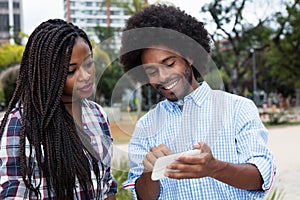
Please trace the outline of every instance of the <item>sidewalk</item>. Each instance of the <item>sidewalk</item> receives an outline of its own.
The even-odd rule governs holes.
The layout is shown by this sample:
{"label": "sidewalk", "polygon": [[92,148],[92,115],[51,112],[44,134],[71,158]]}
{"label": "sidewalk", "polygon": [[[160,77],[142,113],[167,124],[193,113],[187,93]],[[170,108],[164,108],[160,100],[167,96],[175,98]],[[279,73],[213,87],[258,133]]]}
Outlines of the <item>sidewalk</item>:
{"label": "sidewalk", "polygon": [[275,185],[279,190],[283,190],[284,194],[284,200],[300,200],[300,161],[299,150],[300,144],[299,146],[300,136],[300,126],[287,126],[289,127],[269,128],[269,138],[268,145],[275,157],[276,162],[277,166],[277,174],[275,180]]}

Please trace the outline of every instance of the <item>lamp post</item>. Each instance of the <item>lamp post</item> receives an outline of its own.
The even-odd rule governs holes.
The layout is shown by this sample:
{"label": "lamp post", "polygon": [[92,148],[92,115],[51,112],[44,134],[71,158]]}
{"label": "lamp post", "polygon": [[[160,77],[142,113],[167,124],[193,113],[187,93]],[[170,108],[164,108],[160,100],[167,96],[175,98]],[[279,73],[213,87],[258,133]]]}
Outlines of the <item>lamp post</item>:
{"label": "lamp post", "polygon": [[252,54],[252,63],[253,79],[253,99],[255,104],[257,105],[257,88],[256,73],[256,62],[255,49],[253,48],[251,48],[250,51]]}

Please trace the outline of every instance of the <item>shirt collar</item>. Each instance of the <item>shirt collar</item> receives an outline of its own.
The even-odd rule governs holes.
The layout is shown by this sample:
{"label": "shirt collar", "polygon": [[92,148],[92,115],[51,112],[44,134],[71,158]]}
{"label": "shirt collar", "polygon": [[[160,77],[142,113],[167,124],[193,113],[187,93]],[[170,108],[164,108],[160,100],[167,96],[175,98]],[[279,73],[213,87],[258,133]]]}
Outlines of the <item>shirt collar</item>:
{"label": "shirt collar", "polygon": [[162,103],[163,107],[167,108],[165,109],[171,112],[176,108],[178,108],[178,106],[183,104],[183,106],[185,102],[192,100],[196,105],[200,107],[207,97],[208,97],[212,90],[208,84],[204,81],[199,83],[200,86],[195,90],[191,93],[189,95],[185,96],[183,100],[174,101],[164,100]]}

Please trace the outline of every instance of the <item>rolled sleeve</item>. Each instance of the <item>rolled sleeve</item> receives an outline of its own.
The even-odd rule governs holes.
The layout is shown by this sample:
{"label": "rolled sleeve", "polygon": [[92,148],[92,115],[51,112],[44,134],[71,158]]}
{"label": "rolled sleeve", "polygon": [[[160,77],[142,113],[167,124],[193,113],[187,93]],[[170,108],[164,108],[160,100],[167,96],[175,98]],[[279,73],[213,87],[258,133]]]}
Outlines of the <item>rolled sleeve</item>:
{"label": "rolled sleeve", "polygon": [[141,176],[139,175],[134,174],[130,172],[128,174],[128,178],[122,185],[123,188],[127,190],[131,190],[132,195],[133,199],[137,200],[137,195],[135,189],[135,184],[136,180]]}
{"label": "rolled sleeve", "polygon": [[255,198],[263,198],[266,192],[270,189],[274,182],[276,171],[276,166],[274,158],[267,146],[268,130],[264,126],[260,120],[256,106],[253,103],[242,106],[244,107],[239,110],[239,122],[237,127],[239,128],[238,134],[236,139],[237,143],[237,147],[239,158],[239,164],[245,163],[252,164],[256,166],[263,180],[262,190],[249,190],[251,196]]}
{"label": "rolled sleeve", "polygon": [[264,156],[262,157],[254,157],[249,160],[248,163],[255,165],[259,171],[262,177],[263,181],[262,189],[266,191],[270,189],[274,182],[276,171],[276,167],[274,162],[273,159],[268,156]]}

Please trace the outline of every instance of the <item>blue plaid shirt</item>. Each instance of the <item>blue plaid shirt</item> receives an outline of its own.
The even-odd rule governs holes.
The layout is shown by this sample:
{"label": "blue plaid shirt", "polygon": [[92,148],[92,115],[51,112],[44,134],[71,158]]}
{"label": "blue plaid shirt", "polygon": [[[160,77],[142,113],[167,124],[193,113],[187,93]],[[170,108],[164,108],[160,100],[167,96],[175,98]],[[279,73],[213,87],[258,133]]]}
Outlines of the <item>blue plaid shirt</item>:
{"label": "blue plaid shirt", "polygon": [[174,199],[187,200],[222,200],[243,199],[243,200],[263,197],[266,191],[269,190],[274,180],[275,172],[275,166],[273,157],[266,145],[267,141],[267,131],[260,119],[257,108],[251,100],[221,91],[212,90],[206,82],[203,82],[200,87],[190,94],[185,97],[183,101],[184,106],[181,112],[177,102],[172,102],[165,100],[159,103],[154,109],[150,111],[139,120],[137,124],[128,148],[130,164],[130,169],[127,181],[122,184],[125,189],[131,189],[134,198],[136,199],[135,182],[140,176],[144,170],[142,161],[151,148],[163,144],[167,145],[174,153],[180,152],[192,149],[194,143],[202,141],[206,142],[211,148],[214,157],[220,160],[232,163],[240,164],[249,163],[255,165],[258,169],[264,181],[262,186],[263,190],[243,190],[231,186],[209,177],[194,179],[186,179],[178,180],[167,178],[160,179],[160,193],[159,200],[170,200]]}
{"label": "blue plaid shirt", "polygon": [[[20,158],[19,155],[19,139],[21,124],[21,117],[19,109],[15,108],[11,112],[8,118],[4,132],[0,142],[1,146],[0,153],[0,199],[8,198],[15,199],[29,199],[28,195],[29,191],[26,187],[21,176],[21,173],[19,163]],[[100,172],[100,177],[103,177],[100,188],[101,188],[101,195],[100,199],[103,199],[109,196],[117,194],[117,184],[112,176],[110,167],[112,154],[112,139],[110,135],[110,130],[106,115],[102,108],[97,104],[91,101],[84,99],[82,102],[82,123],[84,131],[90,137],[93,148],[99,153],[102,164],[99,162],[98,164]],[[40,191],[43,199],[49,199],[47,191],[47,187],[46,178],[43,176],[41,180]],[[97,183],[96,178],[93,172],[92,161],[87,153],[88,159],[89,157],[94,190],[97,190]],[[77,196],[81,199],[84,199],[83,193],[81,188],[79,188],[78,179],[77,181],[78,187],[76,196],[74,191],[74,200]],[[36,170],[34,175],[36,184],[39,184],[39,175],[38,170]],[[26,155],[28,155],[29,149],[29,143],[27,139],[26,144]],[[89,194],[94,194],[91,190]]]}

